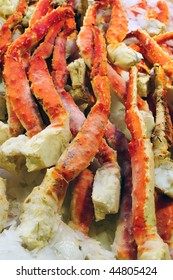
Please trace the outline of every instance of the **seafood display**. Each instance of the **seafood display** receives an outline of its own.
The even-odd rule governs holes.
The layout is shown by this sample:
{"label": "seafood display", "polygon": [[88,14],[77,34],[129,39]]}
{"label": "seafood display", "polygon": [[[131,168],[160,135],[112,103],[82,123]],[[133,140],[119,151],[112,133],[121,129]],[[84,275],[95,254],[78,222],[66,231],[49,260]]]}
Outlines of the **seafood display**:
{"label": "seafood display", "polygon": [[0,1],[0,255],[1,259],[48,259],[159,260],[173,259],[173,161],[172,156],[173,134],[173,44],[172,17],[173,5],[172,0],[95,0],[29,0]]}

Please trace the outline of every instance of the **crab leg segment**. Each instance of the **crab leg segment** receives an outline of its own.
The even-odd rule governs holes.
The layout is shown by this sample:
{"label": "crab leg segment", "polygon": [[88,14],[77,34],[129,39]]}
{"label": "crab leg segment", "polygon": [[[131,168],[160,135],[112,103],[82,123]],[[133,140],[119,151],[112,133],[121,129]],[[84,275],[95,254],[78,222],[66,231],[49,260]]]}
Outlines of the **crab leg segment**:
{"label": "crab leg segment", "polygon": [[70,115],[70,129],[73,135],[76,136],[86,119],[84,115],[79,109],[78,107],[69,93],[64,90],[65,82],[67,78],[67,74],[66,55],[66,38],[65,33],[64,35],[62,31],[62,34],[56,38],[53,54],[52,65],[52,77],[55,87],[59,94],[62,102],[65,109]]}
{"label": "crab leg segment", "polygon": [[32,17],[29,24],[30,24],[30,26],[34,25],[36,21],[40,19],[40,18],[44,16],[49,12],[52,10],[51,3],[53,1],[49,0],[39,0],[37,3],[36,8]]}
{"label": "crab leg segment", "polygon": [[2,56],[6,51],[8,47],[8,46],[12,41],[12,34],[11,29],[21,21],[26,12],[27,7],[27,3],[26,0],[20,0],[20,1],[17,8],[16,12],[8,18],[0,30],[0,60]]}
{"label": "crab leg segment", "polygon": [[[41,131],[44,127],[35,102],[31,95],[29,86],[28,82],[22,62],[20,55],[17,53],[12,55],[8,51],[5,57],[4,71],[3,74],[6,85],[6,92],[8,100],[11,104],[13,110],[23,126],[26,130],[29,137],[34,135]],[[18,79],[20,79],[21,83],[18,83]],[[11,122],[10,120],[10,125],[12,125]],[[16,133],[19,134],[18,130]]]}
{"label": "crab leg segment", "polygon": [[49,57],[51,54],[54,46],[54,42],[56,37],[62,26],[61,22],[54,25],[50,28],[48,33],[43,43],[37,48],[32,57],[30,61],[29,78],[32,84],[31,87],[33,93],[42,105],[49,118],[50,122],[58,122],[62,119],[60,118],[66,114],[66,113],[61,102],[61,100],[55,88],[51,77],[49,73],[45,59]]}
{"label": "crab leg segment", "polygon": [[83,25],[87,26],[92,25],[96,25],[96,19],[98,10],[101,8],[103,9],[109,5],[109,0],[102,0],[100,1],[95,1],[93,4],[89,5],[84,18]]}
{"label": "crab leg segment", "polygon": [[[172,177],[173,167],[173,163],[171,159],[170,153],[168,149],[172,146],[173,140],[173,130],[171,118],[169,112],[167,99],[166,80],[165,74],[163,69],[161,66],[155,65],[155,88],[156,112],[156,123],[152,139],[154,152],[155,168],[155,179],[156,187],[167,195],[173,197]],[[162,176],[159,175],[162,174]]]}
{"label": "crab leg segment", "polygon": [[73,19],[68,19],[65,21],[65,25],[63,30],[56,39],[54,49],[53,55],[52,66],[53,71],[52,72],[52,76],[54,83],[55,86],[58,92],[60,92],[63,90],[66,83],[68,71],[67,72],[66,59],[66,49],[67,35],[68,37],[72,33],[75,28],[75,23]]}
{"label": "crab leg segment", "polygon": [[10,101],[8,101],[8,95],[6,96],[6,100],[8,115],[8,125],[9,135],[17,136],[23,133],[24,131],[24,129],[15,112],[13,109]]}
{"label": "crab leg segment", "polygon": [[161,34],[154,36],[154,40],[159,44],[163,43],[169,40],[172,40],[173,36],[173,32],[172,31],[168,31],[170,32],[167,32],[163,34]]}
{"label": "crab leg segment", "polygon": [[125,12],[123,8],[120,0],[110,0],[110,3],[112,7],[111,19],[109,25],[106,35],[107,44],[112,48],[116,47],[116,45],[124,40],[128,31],[128,22],[126,17]]}
{"label": "crab leg segment", "polygon": [[151,36],[145,31],[141,29],[137,29],[139,30],[133,31],[133,33],[139,41],[142,46],[143,46],[144,50],[144,56],[153,64],[157,63],[164,68],[164,69],[168,76],[173,77],[173,63],[169,55],[165,52],[163,50]]}
{"label": "crab leg segment", "polygon": [[[168,148],[172,145],[173,141],[173,128],[171,118],[169,112],[167,98],[166,81],[166,77],[163,68],[158,65],[155,65],[155,91],[154,95],[156,102],[156,123],[154,131],[152,140],[154,148],[154,152],[156,160],[160,158],[164,158],[169,155]],[[158,164],[155,161],[156,165]]]}
{"label": "crab leg segment", "polygon": [[131,166],[130,162],[126,161],[124,164],[124,187],[122,195],[122,199],[120,209],[120,215],[118,219],[117,226],[115,234],[115,238],[113,243],[112,245],[112,249],[116,254],[117,259],[126,260],[133,260],[137,258],[137,251],[136,244],[134,238],[133,232],[132,215],[132,201],[131,197],[132,187],[132,173]]}
{"label": "crab leg segment", "polygon": [[75,181],[75,185],[73,191],[71,205],[71,219],[69,225],[76,229],[81,230],[84,234],[88,234],[89,228],[90,225],[94,218],[94,211],[91,197],[92,191],[93,179],[94,177],[92,173],[89,169],[85,169],[85,170],[81,172]]}
{"label": "crab leg segment", "polygon": [[154,160],[151,142],[146,132],[146,128],[143,120],[137,107],[137,89],[136,85],[137,77],[137,70],[135,66],[130,69],[130,74],[126,107],[126,122],[132,137],[129,147],[129,151],[131,156],[132,168],[132,182],[133,186],[132,195],[132,217],[134,233],[134,237],[138,247],[138,259],[165,259],[169,258],[169,255],[167,246],[159,236],[157,232],[155,212],[154,195]]}
{"label": "crab leg segment", "polygon": [[157,222],[158,232],[162,238],[163,238],[164,242],[168,244],[171,257],[173,260],[173,200],[170,198],[164,195],[160,194],[158,194],[156,198],[156,214]]}

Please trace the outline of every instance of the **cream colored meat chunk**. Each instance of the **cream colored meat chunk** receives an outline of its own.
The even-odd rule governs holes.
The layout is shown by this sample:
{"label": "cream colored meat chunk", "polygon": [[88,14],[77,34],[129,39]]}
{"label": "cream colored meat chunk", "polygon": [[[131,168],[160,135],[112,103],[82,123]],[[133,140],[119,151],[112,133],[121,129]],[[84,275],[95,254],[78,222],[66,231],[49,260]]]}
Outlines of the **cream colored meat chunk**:
{"label": "cream colored meat chunk", "polygon": [[12,137],[10,138],[1,145],[0,150],[0,167],[12,172],[20,170],[21,168],[25,163],[25,159],[22,154],[22,148],[26,143],[28,141],[28,137],[25,136],[25,135],[21,135],[17,137]]}
{"label": "cream colored meat chunk", "polygon": [[28,196],[23,205],[22,212],[20,218],[21,224],[18,226],[17,231],[21,238],[24,245],[30,250],[37,248],[41,248],[45,246],[50,239],[54,236],[58,226],[57,217],[57,198],[55,194],[49,192],[44,187],[38,186],[33,189],[32,193]]}
{"label": "cream colored meat chunk", "polygon": [[24,146],[22,150],[23,155],[26,157],[26,165],[28,169],[28,171],[40,170],[50,166],[55,165],[58,159],[62,153],[68,145],[71,138],[71,133],[69,127],[69,121],[67,118],[64,122],[63,126],[59,126],[55,124],[50,125],[42,131],[36,135],[31,138]]}
{"label": "cream colored meat chunk", "polygon": [[155,167],[155,183],[157,188],[158,188],[167,195],[173,198],[173,162],[171,161],[169,162],[167,162],[163,163],[157,167]]}
{"label": "cream colored meat chunk", "polygon": [[101,220],[105,218],[106,214],[110,214],[117,213],[119,208],[120,190],[120,169],[117,163],[113,164],[108,164],[98,169],[95,176],[93,185],[92,200],[93,201],[96,220],[97,221]]}
{"label": "cream colored meat chunk", "polygon": [[127,46],[123,43],[122,43],[115,47],[111,45],[108,45],[107,50],[109,57],[112,63],[113,63],[117,66],[123,69],[123,70],[127,70],[132,66],[136,64],[142,59],[142,55],[139,53],[133,50]]}
{"label": "cream colored meat chunk", "polygon": [[9,137],[8,128],[8,124],[6,124],[0,121],[0,145],[2,145]]}

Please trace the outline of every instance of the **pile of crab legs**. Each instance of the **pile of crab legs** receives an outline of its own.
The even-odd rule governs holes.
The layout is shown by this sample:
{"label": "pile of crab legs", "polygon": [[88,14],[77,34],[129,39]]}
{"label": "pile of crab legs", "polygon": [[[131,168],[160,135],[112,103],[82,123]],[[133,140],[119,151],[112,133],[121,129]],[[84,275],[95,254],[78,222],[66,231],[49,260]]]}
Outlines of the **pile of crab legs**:
{"label": "pile of crab legs", "polygon": [[[96,1],[93,5],[89,6],[81,29],[78,35],[77,42],[80,53],[89,69],[92,88],[96,99],[87,117],[80,111],[69,94],[64,88],[66,83],[67,73],[65,54],[66,37],[75,30],[74,11],[74,5],[73,1],[55,9],[50,6],[51,1],[39,0],[29,27],[19,38],[12,42],[10,32],[11,27],[21,20],[26,11],[26,1],[20,1],[15,15],[9,18],[1,29],[1,38],[6,31],[9,35],[1,46],[1,58],[3,66],[3,76],[6,86],[6,94],[9,130],[10,136],[20,135],[25,130],[27,135],[31,137],[43,130],[45,126],[39,113],[37,106],[31,93],[31,89],[36,99],[41,101],[43,108],[48,116],[51,124],[61,126],[66,115],[70,115],[70,128],[74,138],[57,161],[56,166],[47,169],[46,175],[41,185],[33,190],[24,203],[20,227],[26,223],[27,211],[32,215],[32,204],[37,204],[35,192],[39,193],[40,197],[48,197],[57,206],[51,211],[60,212],[69,182],[77,178],[72,201],[72,225],[87,234],[94,216],[91,195],[93,180],[93,174],[88,167],[93,158],[97,157],[100,164],[109,167],[116,164],[116,149],[124,160],[123,164],[125,179],[120,217],[112,249],[116,251],[117,258],[122,259],[145,258],[170,259],[168,248],[172,250],[172,203],[171,199],[156,193],[154,179],[154,160],[158,162],[158,153],[168,158],[168,149],[171,145],[172,125],[165,96],[165,73],[170,80],[173,72],[171,57],[158,45],[171,38],[172,34],[167,33],[160,37],[152,38],[145,31],[138,29],[131,34],[139,40],[138,49],[151,64],[155,65],[156,125],[153,134],[153,144],[151,143],[145,123],[139,111],[150,112],[147,102],[140,98],[137,94],[137,73],[139,68],[144,66],[139,63],[129,68],[129,80],[127,88],[125,83],[121,77],[114,69],[111,52],[125,39],[128,30],[126,16],[120,1]],[[109,122],[110,108],[110,85],[126,106],[126,122],[132,137],[129,144],[129,149],[125,146],[122,153],[122,148],[118,144],[117,129]],[[107,31],[103,35],[97,26],[96,18],[97,10],[110,6],[113,10]],[[48,71],[45,61],[52,53],[53,49],[52,76]],[[27,232],[26,236],[22,236],[25,246],[31,249],[29,236],[32,240],[32,232]],[[38,231],[36,238],[39,245],[43,246],[41,240],[47,240],[48,236],[40,236]],[[157,139],[161,137],[166,143],[164,147],[158,147]],[[164,122],[160,123],[159,106],[161,106]],[[43,85],[44,80],[48,89],[47,94]],[[37,47],[31,57],[31,51],[36,45]],[[122,21],[117,20],[117,15],[121,15]],[[14,82],[20,77],[21,83]],[[46,215],[48,209],[46,205],[44,210]],[[141,5],[145,6],[145,1],[141,1]],[[40,73],[44,78],[40,82]],[[42,228],[42,223],[35,221]],[[28,79],[32,84],[30,89]],[[155,211],[155,195],[156,197],[156,210]],[[44,41],[37,45],[44,37]],[[161,105],[159,99],[164,100]],[[37,220],[33,215],[32,219]],[[108,52],[107,58],[106,45]]]}

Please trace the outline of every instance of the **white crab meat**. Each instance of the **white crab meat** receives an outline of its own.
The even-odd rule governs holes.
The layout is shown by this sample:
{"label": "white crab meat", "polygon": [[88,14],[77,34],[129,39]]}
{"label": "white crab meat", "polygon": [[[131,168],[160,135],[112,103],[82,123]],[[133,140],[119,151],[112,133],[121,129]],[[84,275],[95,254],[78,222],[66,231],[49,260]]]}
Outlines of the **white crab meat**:
{"label": "white crab meat", "polygon": [[23,155],[22,154],[22,148],[28,140],[28,137],[24,135],[20,135],[17,137],[12,137],[7,140],[1,145],[0,150],[0,167],[13,172],[21,169],[21,167],[25,164],[25,160]]}
{"label": "white crab meat", "polygon": [[[22,213],[20,217],[21,222],[17,229],[17,231],[22,240],[23,244],[30,250],[37,248],[41,248],[45,246],[50,239],[54,236],[58,226],[57,217],[57,205],[58,203],[56,194],[52,192],[42,186],[36,186],[33,190],[29,196],[25,199],[22,209]],[[29,218],[32,217],[32,219]]]}
{"label": "white crab meat", "polygon": [[84,60],[85,59],[80,58],[78,59],[77,59],[69,64],[67,68],[68,68],[72,82],[72,86],[74,89],[80,87],[84,85],[85,76],[86,70],[86,66]]}
{"label": "white crab meat", "polygon": [[43,130],[39,133],[35,135],[23,146],[22,150],[22,154],[25,156],[26,160],[26,165],[28,169],[28,171],[40,170],[55,165],[60,156],[65,149],[68,145],[71,138],[71,134],[69,126],[69,120],[68,118],[64,120],[64,122],[63,127],[55,124],[50,125]]}
{"label": "white crab meat", "polygon": [[158,20],[153,18],[151,18],[146,21],[146,25],[144,29],[151,35],[149,36],[154,36],[160,34],[160,33],[164,33],[166,28],[165,24]]}
{"label": "white crab meat", "polygon": [[10,15],[14,13],[16,10],[17,6],[19,2],[19,0],[0,0],[0,7],[1,15],[5,16],[4,17],[5,19],[5,17]]}
{"label": "white crab meat", "polygon": [[75,30],[74,32],[70,34],[67,38],[66,47],[66,59],[67,59],[72,56],[73,56],[73,54],[75,55],[76,50],[77,52],[76,38],[77,40],[77,31]]}
{"label": "white crab meat", "polygon": [[0,178],[0,233],[3,230],[5,225],[7,221],[8,215],[9,204],[6,197],[6,179]]}
{"label": "white crab meat", "polygon": [[123,69],[124,70],[128,70],[129,68],[137,63],[143,58],[141,54],[133,50],[127,46],[123,43],[120,43],[117,47],[111,46],[113,45],[108,45],[107,49],[110,60],[117,66]]}
{"label": "white crab meat", "polygon": [[173,198],[173,163],[170,161],[155,168],[155,181],[156,187],[166,194],[167,195]]}
{"label": "white crab meat", "polygon": [[110,121],[125,135],[127,139],[130,139],[131,137],[131,135],[129,131],[125,122],[125,107],[115,94],[111,94],[111,108]]}
{"label": "white crab meat", "polygon": [[8,128],[8,124],[6,124],[0,121],[0,145],[2,145],[9,137],[9,132],[8,134],[9,129]]}
{"label": "white crab meat", "polygon": [[150,77],[148,74],[140,73],[138,74],[137,83],[137,91],[139,95],[139,96],[143,97],[147,97],[149,91],[149,87]]}
{"label": "white crab meat", "polygon": [[154,118],[152,112],[148,110],[149,111],[140,110],[140,114],[142,117],[145,123],[148,137],[150,138],[152,134],[153,130],[155,126]]}
{"label": "white crab meat", "polygon": [[113,163],[103,165],[102,167],[98,169],[94,178],[92,197],[92,200],[94,205],[94,209],[96,220],[97,221],[101,220],[105,218],[106,214],[110,214],[117,213],[119,209],[120,191],[120,169],[117,163],[111,164]]}

